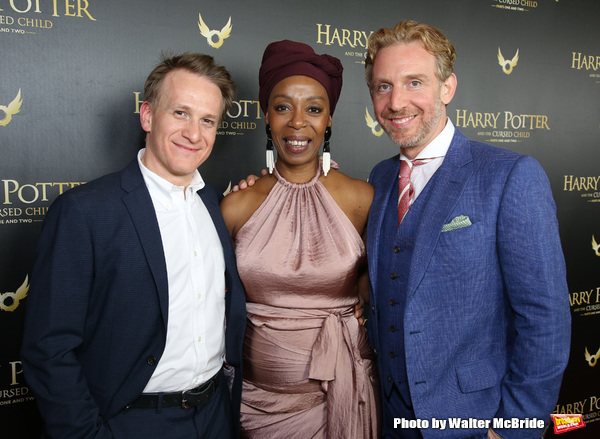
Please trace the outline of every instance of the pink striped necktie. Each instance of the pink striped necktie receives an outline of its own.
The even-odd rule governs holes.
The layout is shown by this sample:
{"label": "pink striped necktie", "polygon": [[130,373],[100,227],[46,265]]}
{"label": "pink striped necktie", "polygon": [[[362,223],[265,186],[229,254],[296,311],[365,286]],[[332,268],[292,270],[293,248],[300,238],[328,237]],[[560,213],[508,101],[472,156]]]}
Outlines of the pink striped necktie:
{"label": "pink striped necktie", "polygon": [[410,177],[414,166],[423,165],[435,159],[433,158],[429,158],[427,159],[421,159],[409,161],[407,160],[401,160],[399,179],[398,217],[398,227],[401,223],[413,202],[414,188]]}

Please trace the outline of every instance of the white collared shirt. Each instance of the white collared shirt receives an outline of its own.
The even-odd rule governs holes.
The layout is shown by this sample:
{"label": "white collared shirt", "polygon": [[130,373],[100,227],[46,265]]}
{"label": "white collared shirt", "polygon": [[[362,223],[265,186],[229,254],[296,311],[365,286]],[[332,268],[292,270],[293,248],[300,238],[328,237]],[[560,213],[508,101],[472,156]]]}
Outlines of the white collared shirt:
{"label": "white collared shirt", "polygon": [[[441,165],[450,146],[456,128],[448,117],[447,122],[442,132],[431,141],[420,153],[415,159],[423,159],[434,158],[432,161],[412,168],[411,179],[414,189],[413,202],[423,190],[430,179]],[[400,160],[410,160],[401,153]]]}
{"label": "white collared shirt", "polygon": [[140,162],[145,150],[138,153],[138,163],[152,199],[160,230],[167,268],[169,297],[167,336],[165,349],[152,376],[144,389],[144,393],[181,391],[196,387],[209,379],[219,371],[224,361],[225,349],[224,333],[225,329],[225,265],[222,245],[213,222],[207,209],[197,193],[205,184],[197,170],[188,188],[173,185],[148,169]]}

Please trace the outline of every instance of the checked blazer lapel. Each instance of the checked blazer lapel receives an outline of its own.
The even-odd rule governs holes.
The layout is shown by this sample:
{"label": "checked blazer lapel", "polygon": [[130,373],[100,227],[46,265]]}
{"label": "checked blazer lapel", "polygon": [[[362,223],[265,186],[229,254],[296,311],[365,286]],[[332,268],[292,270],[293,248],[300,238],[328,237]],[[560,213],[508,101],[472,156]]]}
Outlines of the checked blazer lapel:
{"label": "checked blazer lapel", "polygon": [[433,255],[442,231],[442,227],[448,222],[474,170],[469,145],[469,140],[456,129],[454,136],[443,163],[428,183],[433,185],[429,190],[429,195],[423,210],[422,221],[418,229],[411,266],[411,270],[407,288],[408,297],[412,297],[424,276],[427,267]]}
{"label": "checked blazer lapel", "polygon": [[152,200],[144,181],[136,157],[122,172],[121,185],[126,194],[121,198],[130,214],[150,268],[159,296],[159,301],[164,325],[166,331],[168,318],[168,282],[166,264],[160,231]]}

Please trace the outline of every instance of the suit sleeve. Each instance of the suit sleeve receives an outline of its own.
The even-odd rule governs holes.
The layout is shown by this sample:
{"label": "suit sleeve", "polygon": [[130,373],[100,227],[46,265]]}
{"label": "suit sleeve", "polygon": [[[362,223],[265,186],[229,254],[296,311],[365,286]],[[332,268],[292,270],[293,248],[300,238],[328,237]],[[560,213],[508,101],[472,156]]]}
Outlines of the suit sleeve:
{"label": "suit sleeve", "polygon": [[[530,157],[522,157],[516,162],[509,175],[502,197],[498,219],[497,242],[501,267],[508,300],[514,316],[515,338],[508,371],[503,380],[500,406],[495,418],[512,419],[536,418],[547,422],[558,398],[562,377],[569,355],[571,321],[565,263],[560,242],[555,205],[548,180],[539,163]],[[496,429],[503,438],[537,437],[530,431],[515,429]]]}
{"label": "suit sleeve", "polygon": [[81,208],[77,204],[76,198],[67,193],[58,198],[47,214],[38,245],[38,250],[32,274],[31,287],[26,311],[24,339],[21,353],[26,380],[32,389],[45,424],[46,435],[53,438],[112,438],[111,434],[99,413],[99,409],[90,391],[78,357],[78,352],[85,349],[84,337],[88,304],[93,281],[93,255],[92,236]]}

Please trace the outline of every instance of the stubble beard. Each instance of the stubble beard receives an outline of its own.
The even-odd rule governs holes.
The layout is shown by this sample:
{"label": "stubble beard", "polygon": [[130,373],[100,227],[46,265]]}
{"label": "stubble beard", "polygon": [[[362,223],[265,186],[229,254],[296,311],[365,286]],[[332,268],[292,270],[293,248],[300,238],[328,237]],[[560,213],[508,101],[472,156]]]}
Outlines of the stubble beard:
{"label": "stubble beard", "polygon": [[395,113],[391,112],[387,113],[383,116],[384,124],[380,120],[380,124],[391,140],[401,148],[409,148],[419,146],[423,141],[429,137],[442,116],[444,107],[444,105],[439,98],[433,107],[433,111],[429,117],[424,119],[417,129],[416,133],[411,137],[405,137],[411,128],[397,128],[388,120],[391,118],[407,116],[401,112]]}

